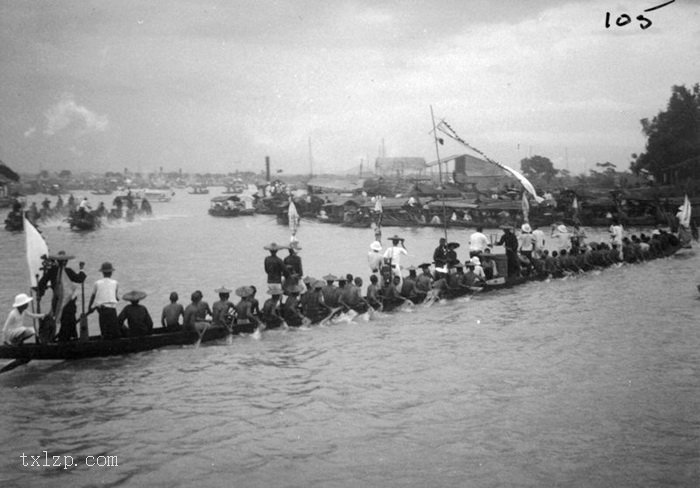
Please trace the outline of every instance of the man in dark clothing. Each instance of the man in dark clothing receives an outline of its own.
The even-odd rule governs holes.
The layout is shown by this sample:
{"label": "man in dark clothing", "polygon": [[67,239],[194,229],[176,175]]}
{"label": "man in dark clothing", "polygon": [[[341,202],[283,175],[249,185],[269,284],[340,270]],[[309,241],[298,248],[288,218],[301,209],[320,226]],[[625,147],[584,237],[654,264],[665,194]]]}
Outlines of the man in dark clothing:
{"label": "man in dark clothing", "polygon": [[119,326],[124,328],[124,323],[128,321],[128,336],[133,337],[140,336],[144,336],[152,333],[153,327],[153,321],[146,307],[138,303],[147,296],[144,292],[136,291],[132,291],[123,295],[122,299],[130,301],[130,304],[123,308],[118,317]]}
{"label": "man in dark clothing", "polygon": [[[56,324],[60,324],[60,330],[55,340],[62,341],[68,341],[78,338],[76,317],[77,307],[77,284],[85,283],[86,275],[83,270],[85,262],[79,262],[80,271],[76,272],[67,266],[68,260],[74,258],[60,250],[57,254],[49,255],[44,264],[44,273],[37,285],[37,295],[41,298],[49,287],[53,293],[51,304],[51,314]],[[55,326],[52,331],[47,331],[46,341],[52,340],[55,333]]]}
{"label": "man in dark clothing", "polygon": [[267,256],[264,261],[264,269],[268,276],[267,283],[282,284],[283,278],[286,278],[289,274],[283,260],[277,256],[277,251],[284,248],[273,242],[268,246],[263,247],[270,252],[270,256]]}
{"label": "man in dark clothing", "polygon": [[447,252],[448,252],[446,240],[445,238],[440,238],[438,247],[434,250],[433,259],[435,267],[444,267],[447,262]]}
{"label": "man in dark clothing", "polygon": [[282,294],[282,290],[278,288],[270,288],[267,293],[271,295],[271,297],[265,301],[262,310],[262,319],[267,329],[279,328],[283,323],[283,319],[281,315],[280,305],[280,298]]}
{"label": "man in dark clothing", "polygon": [[520,262],[518,256],[518,250],[519,244],[517,236],[514,234],[513,229],[509,226],[505,226],[503,229],[504,233],[496,244],[499,245],[503,245],[505,249],[508,265],[508,277],[519,276],[520,272]]}
{"label": "man in dark clothing", "polygon": [[293,241],[288,248],[289,254],[283,261],[287,270],[288,276],[284,283],[284,291],[289,294],[289,289],[298,285],[300,280],[303,275],[302,261],[300,256],[296,253],[302,250],[297,241]]}

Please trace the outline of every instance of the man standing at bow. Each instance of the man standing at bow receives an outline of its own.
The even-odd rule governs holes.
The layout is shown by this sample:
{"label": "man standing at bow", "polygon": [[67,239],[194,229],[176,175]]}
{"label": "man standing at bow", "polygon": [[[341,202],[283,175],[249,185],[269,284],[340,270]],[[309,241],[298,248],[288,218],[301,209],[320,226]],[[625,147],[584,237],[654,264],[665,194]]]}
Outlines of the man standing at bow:
{"label": "man standing at bow", "polygon": [[37,284],[37,294],[39,301],[48,289],[52,289],[51,310],[50,315],[53,319],[53,326],[48,328],[40,328],[40,334],[44,342],[54,341],[55,326],[60,323],[60,329],[55,339],[59,341],[66,341],[78,339],[76,314],[77,310],[78,284],[82,285],[86,279],[86,275],[83,270],[85,262],[78,263],[80,271],[76,272],[67,266],[68,261],[74,257],[60,250],[57,254],[50,254],[44,262],[44,272]]}

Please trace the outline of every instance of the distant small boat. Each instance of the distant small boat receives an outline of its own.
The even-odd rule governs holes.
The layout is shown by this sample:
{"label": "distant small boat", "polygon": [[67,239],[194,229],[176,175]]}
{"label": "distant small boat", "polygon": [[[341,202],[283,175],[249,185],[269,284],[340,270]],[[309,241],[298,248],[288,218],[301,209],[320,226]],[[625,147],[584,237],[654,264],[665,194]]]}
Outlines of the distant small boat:
{"label": "distant small boat", "polygon": [[187,192],[190,194],[207,194],[209,193],[209,189],[205,186],[193,186],[193,191]]}

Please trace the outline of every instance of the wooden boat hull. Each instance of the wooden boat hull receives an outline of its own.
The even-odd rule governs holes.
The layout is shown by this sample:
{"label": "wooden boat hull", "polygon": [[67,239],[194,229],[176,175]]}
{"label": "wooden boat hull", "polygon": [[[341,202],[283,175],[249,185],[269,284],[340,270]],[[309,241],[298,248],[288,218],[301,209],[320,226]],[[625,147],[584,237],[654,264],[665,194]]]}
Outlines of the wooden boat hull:
{"label": "wooden boat hull", "polygon": [[[196,343],[199,338],[198,334],[193,331],[170,332],[158,327],[151,335],[110,340],[104,340],[99,337],[92,337],[87,341],[75,341],[40,344],[26,343],[22,345],[0,345],[0,358],[9,359],[36,360],[63,360],[113,356],[133,353],[156,349],[168,346],[178,346]],[[230,332],[226,327],[210,327],[203,333],[202,342],[210,341],[226,337]]]}

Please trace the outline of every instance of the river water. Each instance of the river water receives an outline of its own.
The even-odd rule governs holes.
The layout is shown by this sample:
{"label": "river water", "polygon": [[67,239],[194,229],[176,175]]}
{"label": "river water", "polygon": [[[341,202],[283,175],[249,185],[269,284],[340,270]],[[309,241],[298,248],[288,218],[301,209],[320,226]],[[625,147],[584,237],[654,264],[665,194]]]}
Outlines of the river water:
{"label": "river water", "polygon": [[[700,479],[700,335],[697,321],[699,252],[691,250],[670,258],[544,282],[364,319],[288,331],[281,330],[194,347],[172,348],[121,357],[67,362],[32,362],[0,377],[3,413],[0,417],[0,487],[110,486],[445,487],[555,486],[582,487],[698,486]],[[181,190],[170,203],[154,203],[154,216],[126,224],[109,224],[94,233],[75,233],[59,222],[42,227],[52,253],[62,249],[85,261],[90,283],[103,260],[113,262],[122,292],[138,288],[150,294],[144,303],[157,318],[171,291],[178,291],[185,306],[192,291],[200,288],[210,303],[216,300],[215,288],[256,284],[264,301],[263,246],[273,241],[287,243],[290,232],[267,215],[218,220],[206,215],[210,195],[190,195]],[[305,275],[352,273],[367,278],[366,254],[373,235],[369,229],[351,229],[303,221],[299,231]],[[28,289],[23,235],[0,231],[0,302],[6,315],[15,294]],[[410,254],[403,265],[426,262],[442,233],[439,229],[389,229],[384,234],[401,233]],[[449,238],[466,244],[469,230],[449,231]],[[587,229],[592,238],[604,238],[603,230]]]}

